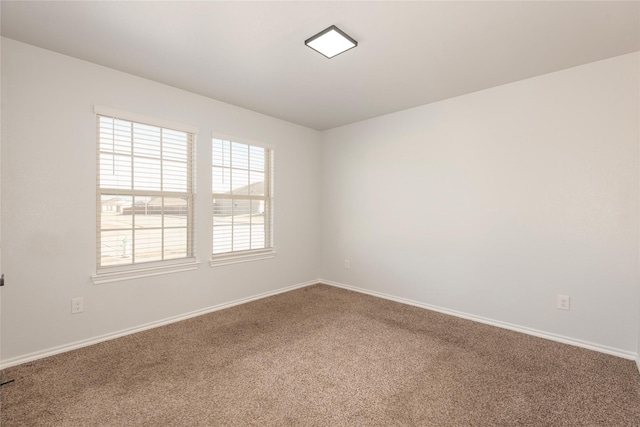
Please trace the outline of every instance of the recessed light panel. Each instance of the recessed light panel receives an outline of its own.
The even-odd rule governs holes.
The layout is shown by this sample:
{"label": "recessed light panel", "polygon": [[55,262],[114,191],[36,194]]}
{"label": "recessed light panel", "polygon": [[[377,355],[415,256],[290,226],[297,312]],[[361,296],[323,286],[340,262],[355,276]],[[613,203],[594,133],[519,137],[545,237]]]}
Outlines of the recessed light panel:
{"label": "recessed light panel", "polygon": [[328,58],[331,58],[357,46],[357,42],[352,38],[333,25],[305,41],[305,44]]}

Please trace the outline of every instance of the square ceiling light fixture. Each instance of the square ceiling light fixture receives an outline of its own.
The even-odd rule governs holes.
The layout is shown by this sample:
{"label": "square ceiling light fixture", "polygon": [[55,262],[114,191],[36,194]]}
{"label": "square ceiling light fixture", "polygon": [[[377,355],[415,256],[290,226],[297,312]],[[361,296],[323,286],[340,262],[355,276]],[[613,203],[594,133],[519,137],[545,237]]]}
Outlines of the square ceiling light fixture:
{"label": "square ceiling light fixture", "polygon": [[334,25],[332,25],[319,33],[306,40],[304,44],[328,58],[331,58],[357,46],[357,41],[352,38]]}

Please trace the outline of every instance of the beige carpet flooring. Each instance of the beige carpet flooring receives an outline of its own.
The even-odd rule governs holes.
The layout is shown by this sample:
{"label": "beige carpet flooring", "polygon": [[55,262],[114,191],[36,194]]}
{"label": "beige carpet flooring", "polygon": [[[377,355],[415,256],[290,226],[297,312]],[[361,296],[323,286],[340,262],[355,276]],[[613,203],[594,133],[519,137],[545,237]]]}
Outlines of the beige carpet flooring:
{"label": "beige carpet flooring", "polygon": [[316,285],[4,370],[1,378],[16,381],[1,388],[1,426],[384,426],[640,426],[640,376],[634,362],[328,286]]}

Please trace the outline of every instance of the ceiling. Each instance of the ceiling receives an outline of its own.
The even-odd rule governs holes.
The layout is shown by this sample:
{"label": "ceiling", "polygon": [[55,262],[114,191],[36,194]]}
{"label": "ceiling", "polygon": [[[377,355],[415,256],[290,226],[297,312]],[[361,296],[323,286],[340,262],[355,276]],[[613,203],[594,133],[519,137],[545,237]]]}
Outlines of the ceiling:
{"label": "ceiling", "polygon": [[[113,68],[318,130],[330,128],[598,60],[640,50],[640,2],[481,1],[415,2],[386,1],[316,2],[217,2],[25,1],[1,1],[2,36]],[[333,23],[358,41],[359,46],[330,60],[303,45],[305,40]]]}

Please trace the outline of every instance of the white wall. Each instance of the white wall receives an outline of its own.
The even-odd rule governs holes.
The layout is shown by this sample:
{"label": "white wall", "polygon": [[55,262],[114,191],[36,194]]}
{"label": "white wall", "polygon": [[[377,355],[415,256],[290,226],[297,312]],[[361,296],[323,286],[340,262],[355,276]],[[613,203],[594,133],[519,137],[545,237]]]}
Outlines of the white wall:
{"label": "white wall", "polygon": [[[317,195],[319,184],[320,133],[190,93],[7,39],[2,39],[2,213],[3,267],[7,282],[2,294],[2,361],[7,362],[62,346],[219,304],[319,278],[319,202]],[[202,263],[198,270],[101,285],[93,285],[89,276],[95,272],[95,194],[96,153],[94,103],[196,126],[200,129],[197,146],[197,257]],[[211,233],[210,134],[214,131],[274,144],[276,151],[275,241],[277,254],[274,259],[223,267],[209,268]],[[85,313],[70,315],[70,298],[85,297]]]}
{"label": "white wall", "polygon": [[[632,356],[637,352],[640,308],[638,297],[639,139],[638,52],[478,92],[327,131],[323,134],[322,185],[322,277],[336,282],[508,324],[596,344]],[[571,295],[571,312],[556,310],[556,294]],[[350,269],[344,269],[344,259],[350,259]]]}
{"label": "white wall", "polygon": [[[639,202],[638,54],[627,55],[515,83],[335,129],[324,134],[183,91],[2,38],[2,143],[1,166],[3,268],[8,284],[2,291],[1,362],[9,363],[63,346],[321,277],[365,289],[580,340],[630,353],[640,353],[640,279],[638,271]],[[88,276],[95,272],[95,144],[94,103],[198,126],[197,257],[203,262],[199,270],[95,286]],[[211,130],[266,142],[276,146],[276,258],[269,260],[212,269],[208,265],[211,242],[209,140]],[[572,311],[564,312],[554,308],[558,292],[572,296]],[[85,313],[70,315],[70,298],[85,296]],[[351,269],[343,269],[344,258],[351,260]]]}

